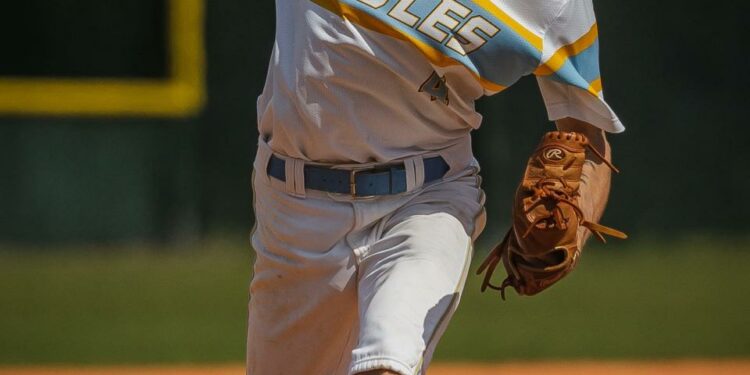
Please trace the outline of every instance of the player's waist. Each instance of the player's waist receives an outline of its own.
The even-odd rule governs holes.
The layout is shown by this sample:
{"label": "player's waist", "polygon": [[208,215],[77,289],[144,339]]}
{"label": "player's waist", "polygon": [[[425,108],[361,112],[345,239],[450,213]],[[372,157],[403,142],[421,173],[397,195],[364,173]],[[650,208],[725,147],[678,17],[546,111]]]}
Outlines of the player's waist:
{"label": "player's waist", "polygon": [[317,163],[291,157],[273,152],[265,140],[261,138],[254,166],[256,175],[260,173],[265,180],[292,195],[304,196],[311,192],[324,195],[333,194],[348,196],[354,198],[391,195],[411,192],[425,185],[458,175],[470,168],[478,170],[478,166],[471,153],[470,137],[465,140],[443,150],[427,153],[385,163],[337,164]]}
{"label": "player's waist", "polygon": [[[419,183],[417,176],[421,174],[423,184],[431,183],[443,178],[449,169],[447,162],[440,156],[435,156],[410,163],[410,161],[360,167],[341,168],[334,166],[330,167],[314,165],[302,165],[302,176],[305,188],[329,193],[346,194],[355,197],[364,197],[399,194],[409,191],[410,185],[415,186]],[[287,182],[287,164],[295,162],[286,160],[272,154],[265,170],[268,176],[283,182]],[[410,168],[414,169],[413,173],[408,173]],[[414,181],[410,184],[410,174]],[[417,169],[421,170],[420,174]]]}

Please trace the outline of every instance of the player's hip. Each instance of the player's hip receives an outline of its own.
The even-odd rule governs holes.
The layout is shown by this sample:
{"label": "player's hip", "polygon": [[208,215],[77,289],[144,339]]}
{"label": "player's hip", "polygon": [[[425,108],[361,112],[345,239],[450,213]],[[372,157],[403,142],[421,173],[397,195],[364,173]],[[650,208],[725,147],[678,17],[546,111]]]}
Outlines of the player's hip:
{"label": "player's hip", "polygon": [[[445,153],[420,156],[400,162],[404,165],[399,169],[399,162],[389,164],[387,171],[396,171],[402,175],[403,180],[412,182],[399,187],[393,182],[394,176],[385,177],[393,187],[405,190],[397,193],[366,196],[358,196],[349,192],[330,192],[307,187],[310,182],[329,177],[324,174],[309,178],[307,166],[312,165],[319,169],[320,164],[313,164],[274,153],[261,138],[254,166],[254,205],[256,221],[256,241],[278,244],[279,248],[326,251],[342,238],[383,219],[423,213],[444,212],[457,218],[471,237],[475,239],[484,226],[484,197],[476,164],[472,158],[461,165],[455,154],[464,150],[451,150]],[[284,167],[278,168],[284,174],[282,178],[271,171],[273,160],[284,160]],[[332,170],[362,170],[359,165],[331,166]],[[350,182],[377,182],[377,178],[356,179],[366,172],[358,172]],[[377,171],[382,170],[376,165],[369,165]],[[447,167],[439,169],[443,161]],[[312,169],[313,173],[321,173],[317,169]]]}
{"label": "player's hip", "polygon": [[[417,192],[427,186],[456,179],[468,175],[476,175],[480,168],[472,153],[471,138],[468,134],[443,146],[423,151],[414,151],[384,162],[352,163],[335,164],[299,159],[274,150],[271,142],[266,140],[264,136],[259,137],[257,153],[254,163],[254,171],[259,181],[293,196],[342,201],[351,200],[364,200],[389,196],[402,196]],[[381,160],[373,155],[372,160]]]}

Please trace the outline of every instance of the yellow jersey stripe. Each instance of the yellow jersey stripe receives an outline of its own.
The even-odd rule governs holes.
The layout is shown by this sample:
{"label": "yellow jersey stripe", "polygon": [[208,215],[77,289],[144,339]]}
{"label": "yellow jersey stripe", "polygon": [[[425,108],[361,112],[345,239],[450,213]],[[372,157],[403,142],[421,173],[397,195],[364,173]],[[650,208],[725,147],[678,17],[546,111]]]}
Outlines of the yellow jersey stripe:
{"label": "yellow jersey stripe", "polygon": [[563,66],[570,57],[575,56],[586,50],[595,43],[598,37],[598,27],[596,23],[594,23],[590,30],[575,42],[571,44],[564,46],[556,51],[551,57],[538,68],[534,73],[539,76],[547,76],[553,74],[563,67]]}
{"label": "yellow jersey stripe", "polygon": [[526,28],[521,24],[499,8],[489,0],[474,0],[474,3],[489,12],[511,28],[515,32],[539,51],[543,51],[543,39]]}
{"label": "yellow jersey stripe", "polygon": [[603,88],[601,77],[593,81],[590,85],[588,89],[588,91],[597,96],[602,92]]}

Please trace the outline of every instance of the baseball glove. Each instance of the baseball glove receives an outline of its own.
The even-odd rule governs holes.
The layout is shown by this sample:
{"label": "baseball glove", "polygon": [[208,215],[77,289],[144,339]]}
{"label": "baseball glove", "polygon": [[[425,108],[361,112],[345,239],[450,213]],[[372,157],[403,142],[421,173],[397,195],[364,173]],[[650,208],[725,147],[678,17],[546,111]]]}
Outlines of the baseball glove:
{"label": "baseball glove", "polygon": [[[615,172],[620,172],[590,144],[586,137],[578,133],[554,131],[545,134],[539,146],[529,159],[523,179],[516,192],[513,213],[513,225],[500,244],[496,246],[480,267],[477,274],[486,272],[481,289],[492,288],[501,292],[501,296],[505,300],[505,287],[513,287],[519,295],[536,295],[561,279],[573,270],[581,251],[578,235],[579,227],[585,227],[605,243],[604,234],[623,239],[628,238],[624,233],[588,220],[579,206],[579,188],[587,150],[593,153]],[[501,260],[508,275],[500,286],[491,285],[490,280],[495,269]]]}

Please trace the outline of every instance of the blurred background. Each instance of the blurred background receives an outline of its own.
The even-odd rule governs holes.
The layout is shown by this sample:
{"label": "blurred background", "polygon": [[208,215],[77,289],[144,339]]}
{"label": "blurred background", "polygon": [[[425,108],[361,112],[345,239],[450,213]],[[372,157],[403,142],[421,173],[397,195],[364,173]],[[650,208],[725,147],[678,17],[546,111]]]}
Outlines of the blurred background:
{"label": "blurred background", "polygon": [[[256,142],[255,101],[261,91],[274,35],[274,1],[224,0],[27,0],[4,3],[0,18],[0,365],[242,362],[244,353],[245,311],[253,255],[247,239],[252,223],[250,175]],[[743,1],[597,1],[605,94],[629,130],[611,137],[616,165],[624,172],[615,177],[605,223],[627,231],[632,239],[604,246],[592,244],[577,271],[559,285],[535,298],[513,298],[502,304],[495,295],[479,295],[476,277],[471,277],[463,303],[436,356],[443,361],[496,361],[540,359],[750,358],[750,220],[750,175],[746,142],[750,139],[748,95],[746,15],[750,7]],[[501,95],[483,99],[478,105],[486,120],[474,139],[488,197],[489,227],[476,246],[478,260],[507,227],[512,194],[530,151],[550,125],[534,79],[529,77]]]}

